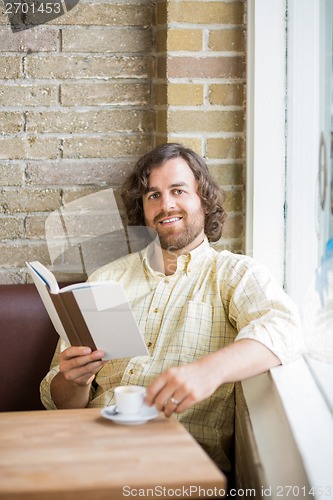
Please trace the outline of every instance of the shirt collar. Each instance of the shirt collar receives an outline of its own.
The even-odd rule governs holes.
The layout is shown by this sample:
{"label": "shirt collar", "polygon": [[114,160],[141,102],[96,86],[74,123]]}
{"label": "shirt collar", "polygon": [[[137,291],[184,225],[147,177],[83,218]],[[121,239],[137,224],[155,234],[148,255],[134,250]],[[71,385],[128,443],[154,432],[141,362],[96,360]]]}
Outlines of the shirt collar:
{"label": "shirt collar", "polygon": [[[177,272],[184,270],[188,275],[192,270],[194,264],[198,264],[199,260],[206,255],[210,247],[207,237],[205,235],[203,242],[198,246],[186,254],[182,255],[177,258]],[[164,274],[160,272],[156,272],[150,265],[152,254],[155,249],[155,243],[151,242],[145,249],[142,253],[142,261],[145,272],[151,276],[162,275],[164,276]]]}

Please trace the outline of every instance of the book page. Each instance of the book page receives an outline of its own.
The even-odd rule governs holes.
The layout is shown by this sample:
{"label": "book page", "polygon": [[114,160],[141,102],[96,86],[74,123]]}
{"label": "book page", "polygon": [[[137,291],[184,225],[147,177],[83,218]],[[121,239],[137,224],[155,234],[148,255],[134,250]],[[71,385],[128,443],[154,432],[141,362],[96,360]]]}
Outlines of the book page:
{"label": "book page", "polygon": [[138,327],[130,306],[126,298],[122,285],[116,282],[94,282],[86,284],[91,286],[76,288],[72,292],[76,300],[93,339],[97,347],[105,352],[105,359],[110,359],[123,358],[149,354],[143,338]]}
{"label": "book page", "polygon": [[[40,278],[49,288],[50,292],[54,293],[58,293],[59,291],[59,287],[56,279],[52,272],[50,271],[43,265],[38,261],[34,261],[32,262],[26,263],[33,279],[34,279],[34,274],[40,277]],[[33,271],[33,274],[30,272]]]}

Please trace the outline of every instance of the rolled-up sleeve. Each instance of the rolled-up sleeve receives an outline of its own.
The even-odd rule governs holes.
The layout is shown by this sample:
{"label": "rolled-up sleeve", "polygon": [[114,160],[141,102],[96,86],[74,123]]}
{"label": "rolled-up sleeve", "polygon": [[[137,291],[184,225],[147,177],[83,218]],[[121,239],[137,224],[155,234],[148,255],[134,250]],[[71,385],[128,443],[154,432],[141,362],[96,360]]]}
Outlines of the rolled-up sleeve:
{"label": "rolled-up sleeve", "polygon": [[304,338],[299,313],[295,304],[279,285],[273,280],[265,268],[251,259],[237,261],[233,268],[232,285],[232,292],[229,304],[229,319],[234,322],[239,333],[235,340],[246,339],[253,339],[263,344],[275,354],[283,364],[293,361],[304,352]]}

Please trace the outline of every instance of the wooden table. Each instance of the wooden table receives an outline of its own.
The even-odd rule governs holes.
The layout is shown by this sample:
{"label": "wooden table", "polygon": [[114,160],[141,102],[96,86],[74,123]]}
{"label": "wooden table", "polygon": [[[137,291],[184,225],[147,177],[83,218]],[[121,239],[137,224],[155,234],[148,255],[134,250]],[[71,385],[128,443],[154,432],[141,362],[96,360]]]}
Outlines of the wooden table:
{"label": "wooden table", "polygon": [[192,437],[175,418],[167,419],[162,415],[142,425],[134,426],[126,426],[117,424],[101,417],[98,409],[42,411],[0,413],[0,498],[13,499],[53,500],[86,499],[96,500],[103,499],[113,500],[137,497],[162,498],[190,498],[223,496],[223,491],[226,487],[226,480],[224,476]]}

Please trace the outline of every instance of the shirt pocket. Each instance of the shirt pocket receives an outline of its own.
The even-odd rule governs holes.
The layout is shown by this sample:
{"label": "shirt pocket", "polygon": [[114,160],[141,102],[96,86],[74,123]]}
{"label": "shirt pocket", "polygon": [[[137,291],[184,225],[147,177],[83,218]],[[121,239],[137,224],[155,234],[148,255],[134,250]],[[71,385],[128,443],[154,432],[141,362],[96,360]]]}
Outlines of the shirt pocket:
{"label": "shirt pocket", "polygon": [[196,358],[206,354],[210,352],[212,331],[213,311],[213,306],[204,302],[188,301],[182,308],[177,326],[170,338],[170,342],[168,348],[169,352],[176,352]]}

